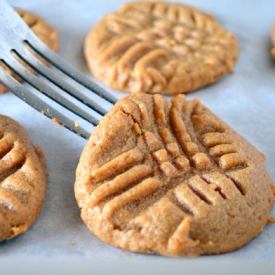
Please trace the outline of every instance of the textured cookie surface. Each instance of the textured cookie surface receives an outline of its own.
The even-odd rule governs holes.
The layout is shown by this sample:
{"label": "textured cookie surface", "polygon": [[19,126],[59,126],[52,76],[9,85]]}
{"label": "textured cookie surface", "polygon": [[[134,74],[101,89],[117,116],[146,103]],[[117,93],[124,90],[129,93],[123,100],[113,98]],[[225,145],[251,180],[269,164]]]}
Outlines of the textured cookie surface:
{"label": "textured cookie surface", "polygon": [[[50,48],[54,51],[57,51],[58,47],[58,43],[57,32],[54,28],[50,27],[45,21],[33,13],[16,8],[15,9],[17,12],[25,22],[32,30],[38,38]],[[11,70],[4,65],[5,64],[0,63],[0,67],[1,66],[11,75],[19,81],[20,79],[19,77],[14,74]],[[6,92],[6,88],[4,86],[0,85],[0,93]],[[44,59],[40,58],[39,59],[45,64],[47,64]],[[25,66],[31,71],[33,71],[26,64]]]}
{"label": "textured cookie surface", "polygon": [[112,88],[129,93],[137,92],[172,94],[189,92],[214,82],[218,80],[226,74],[231,72],[239,54],[239,47],[235,36],[219,25],[211,15],[200,11],[196,8],[177,3],[153,2],[134,2],[123,5],[119,11],[105,16],[96,24],[86,37],[84,48],[86,59],[90,69],[94,76]]}
{"label": "textured cookie surface", "polygon": [[270,211],[274,204],[274,185],[265,168],[263,155],[254,147],[234,131],[197,100],[187,101],[184,95],[180,95],[169,101],[158,95],[135,93],[119,101],[94,131],[82,153],[76,174],[75,191],[77,201],[81,211],[81,217],[91,231],[104,241],[115,246],[138,252],[157,253],[168,255],[192,255],[221,253],[239,248],[261,232],[268,220]]}
{"label": "textured cookie surface", "polygon": [[45,159],[42,150],[38,147],[34,146],[30,137],[26,130],[16,122],[10,118],[0,115],[0,241],[10,239],[26,231],[38,217],[42,209],[46,190],[46,184],[47,176]]}
{"label": "textured cookie surface", "polygon": [[275,24],[274,24],[271,31],[271,39],[273,46],[272,51],[271,49],[271,54],[274,60],[275,58]]}

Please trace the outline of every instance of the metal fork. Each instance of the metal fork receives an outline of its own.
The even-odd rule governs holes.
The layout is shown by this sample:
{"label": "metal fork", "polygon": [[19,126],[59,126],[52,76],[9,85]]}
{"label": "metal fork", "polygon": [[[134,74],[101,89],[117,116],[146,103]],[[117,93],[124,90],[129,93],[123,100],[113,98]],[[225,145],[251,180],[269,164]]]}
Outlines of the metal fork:
{"label": "metal fork", "polygon": [[[55,73],[52,69],[46,66],[41,62],[27,49],[25,45],[29,47],[53,66],[75,81],[82,85],[100,97],[112,104],[116,103],[116,98],[104,90],[90,79],[80,72],[41,42],[9,4],[4,0],[0,0],[0,59],[5,65],[22,79],[51,99],[93,125],[96,126],[99,122],[93,115],[77,105],[50,86],[40,78],[28,71],[17,59],[19,58],[40,75],[41,75],[68,94],[93,110],[99,115],[104,116],[107,111],[62,78]],[[35,109],[51,119],[55,120],[66,128],[84,138],[89,139],[90,132],[79,126],[79,125],[46,102],[28,88],[17,81],[7,73],[0,67],[0,83],[17,96]],[[14,58],[14,53],[18,57]]]}

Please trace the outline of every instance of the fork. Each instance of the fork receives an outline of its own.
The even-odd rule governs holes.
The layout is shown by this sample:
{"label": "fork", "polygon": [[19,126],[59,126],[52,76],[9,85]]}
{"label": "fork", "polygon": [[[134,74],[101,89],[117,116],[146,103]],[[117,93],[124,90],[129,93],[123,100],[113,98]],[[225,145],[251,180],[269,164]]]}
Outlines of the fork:
{"label": "fork", "polygon": [[[106,101],[114,105],[117,99],[71,65],[41,42],[21,18],[5,0],[1,0],[0,13],[0,61],[23,80],[49,98],[73,113],[95,126],[99,124],[99,120],[79,106],[72,102],[72,100],[58,92],[39,77],[28,71],[17,59],[20,59],[35,71],[39,75],[41,75],[56,86],[101,116],[105,115],[107,111],[90,98],[81,92],[67,81],[55,73],[53,69],[48,67],[38,60],[25,45],[48,62],[51,65],[66,75],[71,79]],[[31,91],[32,90],[16,80],[12,77],[1,67],[0,70],[0,83],[4,86],[11,92],[24,101],[39,112],[80,136],[86,139],[90,137],[90,132],[80,126],[73,120],[56,109],[36,94]]]}

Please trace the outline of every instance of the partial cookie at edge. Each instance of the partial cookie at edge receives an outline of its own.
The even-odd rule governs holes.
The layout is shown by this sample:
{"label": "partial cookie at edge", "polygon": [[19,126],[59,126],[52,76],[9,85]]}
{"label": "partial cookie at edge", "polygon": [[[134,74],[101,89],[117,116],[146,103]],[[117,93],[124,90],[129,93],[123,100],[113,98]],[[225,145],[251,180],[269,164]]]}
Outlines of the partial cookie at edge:
{"label": "partial cookie at edge", "polygon": [[0,241],[7,240],[25,232],[37,219],[43,207],[46,190],[46,185],[48,174],[46,170],[46,161],[42,150],[38,147],[34,146],[30,136],[26,130],[19,123],[8,117],[0,115]]}

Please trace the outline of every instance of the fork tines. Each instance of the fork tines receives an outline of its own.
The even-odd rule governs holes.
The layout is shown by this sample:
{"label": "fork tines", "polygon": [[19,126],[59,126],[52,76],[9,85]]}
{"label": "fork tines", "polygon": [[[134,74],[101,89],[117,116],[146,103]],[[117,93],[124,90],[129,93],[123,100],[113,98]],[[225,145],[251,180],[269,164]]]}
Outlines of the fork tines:
{"label": "fork tines", "polygon": [[[112,104],[116,103],[116,98],[104,90],[46,46],[36,37],[16,12],[8,4],[4,3],[4,7],[0,12],[0,36],[2,39],[0,46],[0,61],[22,79],[46,96],[93,125],[95,126],[100,122],[94,116],[73,102],[73,100],[65,96],[50,85],[46,84],[46,81],[27,70],[21,63],[25,63],[38,74],[44,77],[53,84],[75,99],[91,109],[96,113],[103,116],[108,112],[90,98],[81,92],[53,70],[45,65],[34,56],[39,55],[49,63],[69,77],[70,81],[72,79],[105,100]],[[88,131],[79,126],[76,122],[70,119],[59,111],[54,108],[36,94],[9,75],[1,67],[0,74],[0,83],[21,99],[38,111],[62,125],[66,128],[87,139],[91,135]],[[7,19],[6,23],[3,17]]]}

